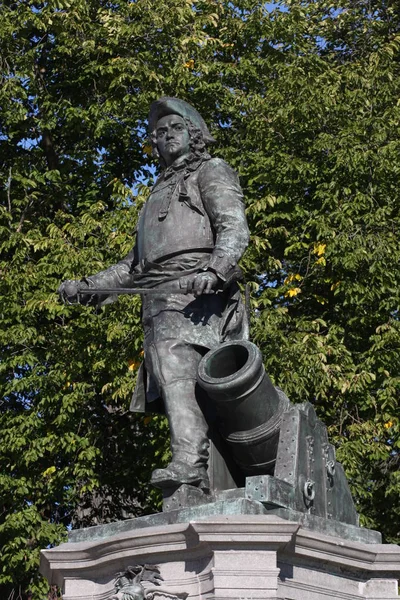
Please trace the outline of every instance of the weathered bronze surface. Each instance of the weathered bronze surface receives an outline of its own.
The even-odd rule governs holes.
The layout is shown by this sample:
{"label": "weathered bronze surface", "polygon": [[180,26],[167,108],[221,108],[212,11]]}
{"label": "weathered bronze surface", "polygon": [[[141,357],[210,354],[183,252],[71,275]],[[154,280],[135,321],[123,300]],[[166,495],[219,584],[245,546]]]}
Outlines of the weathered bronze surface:
{"label": "weathered bronze surface", "polygon": [[[334,447],[328,442],[326,427],[317,417],[314,409],[310,403],[292,405],[282,390],[273,386],[263,366],[261,354],[257,347],[249,341],[242,340],[223,344],[203,357],[198,368],[198,382],[215,406],[220,418],[219,430],[237,465],[246,476],[246,498],[271,506],[302,512],[319,518],[339,521],[353,525],[358,525],[358,518],[342,466],[336,462]],[[174,497],[168,502],[173,505]]]}
{"label": "weathered bronze surface", "polygon": [[149,127],[154,153],[159,158],[161,172],[139,217],[135,244],[128,256],[106,270],[78,281],[66,281],[58,289],[64,301],[102,305],[114,301],[120,293],[139,293],[142,298],[142,318],[144,333],[144,359],[131,405],[133,411],[151,410],[161,403],[170,423],[172,461],[167,467],[153,471],[152,483],[164,491],[164,511],[203,505],[204,512],[224,489],[242,487],[247,499],[264,505],[268,510],[299,511],[315,519],[337,520],[356,526],[357,516],[342,468],[335,460],[334,449],[328,442],[326,428],[317,418],[311,405],[292,406],[282,390],[275,388],[264,370],[261,353],[248,339],[247,317],[239,291],[240,270],[237,264],[250,241],[242,194],[236,173],[222,160],[210,156],[206,148],[213,140],[203,119],[195,109],[184,101],[172,98],[161,98],[150,108]]}
{"label": "weathered bronze surface", "polygon": [[207,147],[213,140],[204,121],[198,112],[186,102],[172,98],[161,98],[150,107],[149,130],[155,154],[159,159],[162,170],[139,217],[135,246],[127,257],[103,272],[83,278],[80,282],[71,281],[63,283],[59,291],[66,301],[103,305],[116,299],[116,294],[98,293],[93,289],[139,288],[143,290],[142,300],[145,355],[131,407],[135,411],[151,410],[152,403],[161,398],[170,424],[172,457],[170,466],[153,472],[152,483],[166,490],[167,495],[182,484],[190,484],[208,492],[210,487],[207,466],[209,450],[208,425],[201,406],[203,393],[197,383],[197,371],[200,360],[208,350],[216,348],[224,341],[246,339],[248,335],[247,319],[237,283],[240,271],[237,264],[248,244],[249,236],[242,193],[236,173],[223,160],[209,156]]}

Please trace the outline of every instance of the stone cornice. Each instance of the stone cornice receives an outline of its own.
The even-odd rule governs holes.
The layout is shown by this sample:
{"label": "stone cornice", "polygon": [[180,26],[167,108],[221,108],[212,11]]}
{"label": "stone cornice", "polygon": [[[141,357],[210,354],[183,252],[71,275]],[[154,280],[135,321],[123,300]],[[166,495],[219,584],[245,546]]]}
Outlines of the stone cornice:
{"label": "stone cornice", "polygon": [[400,573],[400,547],[396,545],[386,544],[365,544],[328,536],[302,529],[301,528],[293,539],[291,546],[291,551],[297,556],[302,556],[308,559],[312,558],[321,561],[342,564],[344,560],[347,564],[359,569],[375,572],[392,570],[394,572]]}
{"label": "stone cornice", "polygon": [[116,571],[121,565],[143,561],[162,563],[166,558],[170,561],[184,552],[187,559],[203,558],[211,555],[214,551],[228,548],[232,550],[257,549],[276,551],[280,554],[291,555],[314,561],[339,565],[344,563],[357,569],[377,574],[384,572],[400,573],[400,547],[395,545],[365,544],[327,536],[301,528],[300,524],[282,519],[272,515],[233,515],[229,516],[216,516],[188,523],[150,527],[123,532],[105,539],[84,542],[66,543],[52,549],[42,551],[41,564],[41,572],[50,580],[61,585],[64,578],[73,573],[75,577],[100,568],[110,573]]}

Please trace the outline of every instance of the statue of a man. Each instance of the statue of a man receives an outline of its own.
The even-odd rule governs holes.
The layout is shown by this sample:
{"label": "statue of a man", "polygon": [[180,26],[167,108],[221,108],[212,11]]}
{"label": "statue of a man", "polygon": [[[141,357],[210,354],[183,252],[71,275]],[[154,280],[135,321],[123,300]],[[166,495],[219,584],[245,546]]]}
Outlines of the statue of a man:
{"label": "statue of a man", "polygon": [[[153,288],[152,293],[143,295],[144,363],[140,370],[131,409],[142,412],[147,404],[161,398],[170,425],[172,460],[166,468],[154,470],[151,482],[159,488],[173,488],[186,483],[205,490],[209,488],[207,465],[209,444],[206,421],[199,403],[199,393],[196,379],[199,362],[206,352],[225,341],[247,338],[248,330],[246,317],[237,282],[240,273],[237,264],[247,246],[249,238],[242,193],[236,173],[221,159],[210,157],[206,149],[213,139],[201,115],[185,101],[164,96],[151,105],[149,119],[149,130],[155,155],[160,158],[161,172],[139,217],[135,247],[124,259],[104,271],[77,281],[64,282],[60,288],[61,295],[71,302],[76,301],[79,287],[112,288],[130,287]],[[93,294],[89,301],[100,306],[116,298]]]}

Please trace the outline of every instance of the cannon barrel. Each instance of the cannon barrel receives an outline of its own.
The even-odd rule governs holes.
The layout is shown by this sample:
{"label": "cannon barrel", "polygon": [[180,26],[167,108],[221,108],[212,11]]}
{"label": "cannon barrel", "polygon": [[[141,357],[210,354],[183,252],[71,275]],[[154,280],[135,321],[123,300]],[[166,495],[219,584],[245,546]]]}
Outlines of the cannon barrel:
{"label": "cannon barrel", "polygon": [[198,383],[215,405],[219,418],[221,435],[230,448],[235,461],[245,475],[273,474],[276,459],[282,413],[289,407],[289,401],[283,392],[274,386],[264,369],[261,352],[254,344],[248,341],[226,342],[216,349],[209,351],[201,360],[198,370]]}

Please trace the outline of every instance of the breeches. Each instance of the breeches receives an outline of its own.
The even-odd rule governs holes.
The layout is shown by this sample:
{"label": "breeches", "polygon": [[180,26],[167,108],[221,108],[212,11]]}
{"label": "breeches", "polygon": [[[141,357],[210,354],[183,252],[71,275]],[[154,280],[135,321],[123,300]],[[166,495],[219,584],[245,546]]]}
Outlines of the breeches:
{"label": "breeches", "polygon": [[197,347],[178,339],[166,339],[159,341],[150,343],[146,350],[146,369],[156,383],[158,388],[158,392],[162,394],[162,389],[166,386],[176,381],[185,380],[196,380],[198,365],[203,355],[207,352],[206,348]]}

